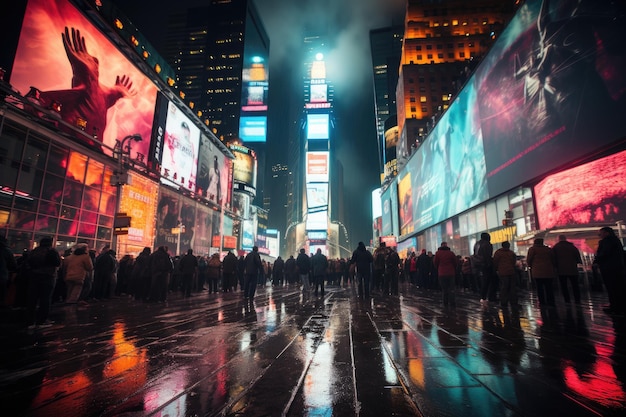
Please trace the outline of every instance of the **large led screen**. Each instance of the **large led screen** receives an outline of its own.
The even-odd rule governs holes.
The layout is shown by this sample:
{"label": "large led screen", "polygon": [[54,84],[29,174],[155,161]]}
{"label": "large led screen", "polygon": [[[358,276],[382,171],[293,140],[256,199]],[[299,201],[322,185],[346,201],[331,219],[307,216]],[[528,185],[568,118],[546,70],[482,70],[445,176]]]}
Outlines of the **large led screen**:
{"label": "large led screen", "polygon": [[535,186],[534,190],[539,226],[542,229],[575,225],[613,223],[623,219],[626,212],[626,150],[616,154],[551,175]]}
{"label": "large led screen", "polygon": [[328,230],[328,211],[320,211],[318,212],[308,213],[306,223],[306,230]]}
{"label": "large led screen", "polygon": [[161,174],[163,179],[193,191],[196,191],[196,177],[198,162],[198,151],[200,132],[199,128],[178,108],[172,102],[168,102],[165,131],[163,139],[161,166]]}
{"label": "large led screen", "polygon": [[256,189],[257,165],[256,156],[249,149],[242,147],[241,149],[231,147],[232,153],[234,154],[235,158],[233,162],[233,180],[235,184],[241,184]]}
{"label": "large led screen", "polygon": [[315,208],[324,207],[328,205],[328,183],[306,183],[307,191],[307,207],[310,209]]}
{"label": "large led screen", "polygon": [[240,118],[239,137],[245,142],[265,142],[267,135],[267,116],[241,116]]}
{"label": "large led screen", "polygon": [[486,171],[490,195],[497,195],[510,189],[515,185],[539,176],[626,136],[626,124],[623,119],[626,109],[626,47],[625,2],[595,1],[551,1],[530,0],[523,5],[481,65],[466,89],[477,90],[475,105],[467,109],[478,109],[485,151]]}
{"label": "large led screen", "polygon": [[382,235],[389,235],[393,234],[392,219],[394,215],[392,211],[391,202],[391,189],[394,187],[395,183],[392,183],[382,195],[381,197],[382,215]]}
{"label": "large led screen", "polygon": [[306,157],[306,182],[329,182],[329,152],[307,152]]}
{"label": "large led screen", "polygon": [[130,253],[138,255],[144,247],[151,247],[155,233],[155,216],[157,209],[158,184],[137,174],[132,174],[132,180],[131,184],[123,186],[121,195],[119,211],[126,214],[131,217],[131,225],[128,229],[128,234],[119,236],[118,239],[119,249],[123,254]]}
{"label": "large led screen", "polygon": [[10,81],[13,86],[25,95],[32,85],[41,91],[40,100],[43,107],[50,107],[54,101],[60,104],[62,119],[72,125],[84,124],[84,130],[93,140],[81,135],[75,136],[96,149],[102,149],[101,143],[113,149],[117,140],[136,133],[142,135],[143,141],[133,143],[131,157],[135,159],[138,153],[148,155],[157,90],[154,84],[134,66],[76,9],[66,0],[30,0],[27,6]]}
{"label": "large led screen", "polygon": [[400,174],[398,181],[399,211],[398,209],[400,224],[400,233],[403,235],[413,232],[414,228],[413,221],[413,191],[411,187],[411,173],[410,171]]}
{"label": "large led screen", "polygon": [[314,103],[327,102],[328,100],[327,93],[328,85],[324,83],[325,84],[311,84],[310,89],[310,102]]}
{"label": "large led screen", "polygon": [[232,161],[224,154],[219,149],[206,135],[202,134],[200,140],[197,177],[196,182],[196,192],[210,201],[222,206],[229,205],[231,201],[232,183],[231,177],[232,169]]}
{"label": "large led screen", "polygon": [[329,139],[329,114],[307,114],[307,132],[306,136],[308,140],[323,139]]}

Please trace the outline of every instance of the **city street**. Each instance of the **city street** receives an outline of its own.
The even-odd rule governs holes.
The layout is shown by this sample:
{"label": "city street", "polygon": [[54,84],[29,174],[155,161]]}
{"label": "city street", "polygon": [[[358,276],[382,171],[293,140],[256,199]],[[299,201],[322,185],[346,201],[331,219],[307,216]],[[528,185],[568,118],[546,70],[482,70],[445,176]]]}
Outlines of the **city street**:
{"label": "city street", "polygon": [[53,305],[50,327],[35,329],[18,328],[14,322],[21,312],[7,309],[2,314],[0,385],[4,416],[475,416],[623,416],[626,412],[626,326],[623,317],[610,317],[601,311],[607,296],[600,291],[584,295],[582,306],[565,305],[557,292],[557,309],[540,311],[533,292],[522,291],[520,313],[503,313],[496,303],[483,307],[474,293],[460,292],[455,309],[444,309],[439,301],[440,292],[401,284],[401,296],[384,296],[374,293],[372,299],[358,300],[354,286],[328,286],[324,297],[302,296],[298,287],[259,287],[253,303],[243,299],[240,292],[220,294],[200,293],[186,299],[173,292],[166,303],[142,303],[123,297],[77,306]]}

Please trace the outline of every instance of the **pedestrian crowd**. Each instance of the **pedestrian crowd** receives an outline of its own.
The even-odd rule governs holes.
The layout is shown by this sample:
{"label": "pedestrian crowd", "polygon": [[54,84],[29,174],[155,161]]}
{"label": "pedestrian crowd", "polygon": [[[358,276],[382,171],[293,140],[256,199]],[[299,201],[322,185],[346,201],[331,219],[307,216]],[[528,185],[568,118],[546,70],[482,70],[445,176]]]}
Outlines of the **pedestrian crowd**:
{"label": "pedestrian crowd", "polygon": [[[303,247],[297,255],[284,260],[279,256],[273,263],[263,261],[256,246],[247,254],[238,257],[229,250],[221,260],[219,252],[208,256],[196,256],[191,248],[182,256],[170,257],[168,246],[162,246],[153,251],[147,247],[135,258],[128,254],[118,260],[114,250],[107,245],[98,252],[81,242],[61,255],[53,246],[53,238],[43,237],[35,249],[25,251],[17,259],[6,245],[6,239],[0,238],[0,299],[3,308],[13,307],[25,310],[24,326],[43,327],[50,325],[48,317],[52,303],[59,302],[79,306],[114,297],[127,296],[143,302],[165,302],[169,294],[178,292],[185,298],[204,291],[211,294],[241,291],[245,299],[252,300],[259,285],[299,286],[305,296],[325,296],[325,285],[355,285],[359,298],[369,298],[373,293],[384,296],[399,295],[399,282],[406,282],[417,288],[441,291],[441,304],[447,308],[455,308],[455,291],[470,291],[476,293],[482,305],[495,303],[505,310],[517,311],[521,275],[520,260],[506,240],[495,252],[488,233],[482,233],[469,256],[457,256],[446,241],[442,243],[435,253],[422,249],[419,255],[412,251],[402,260],[397,251],[383,242],[372,252],[361,241],[349,259],[328,259],[319,248],[309,255]],[[562,234],[553,247],[546,246],[541,238],[535,239],[526,256],[526,265],[540,307],[547,310],[556,306],[555,287],[556,282],[565,303],[582,304],[579,269],[582,259],[578,248]],[[603,309],[607,314],[622,315],[626,312],[626,283],[625,252],[621,241],[610,226],[599,229],[599,240],[593,267],[600,272],[610,304]]]}

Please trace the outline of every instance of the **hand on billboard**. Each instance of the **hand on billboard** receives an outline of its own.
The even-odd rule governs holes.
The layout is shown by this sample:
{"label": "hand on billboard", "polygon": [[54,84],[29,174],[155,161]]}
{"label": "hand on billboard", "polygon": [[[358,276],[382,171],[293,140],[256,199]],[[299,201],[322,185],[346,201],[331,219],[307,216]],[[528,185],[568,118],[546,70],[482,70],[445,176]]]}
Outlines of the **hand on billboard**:
{"label": "hand on billboard", "polygon": [[71,30],[71,38],[68,27],[65,27],[65,31],[62,35],[63,44],[69,61],[71,65],[73,73],[72,84],[72,88],[86,86],[91,83],[98,83],[99,71],[99,61],[88,53],[84,37],[80,35],[80,31],[73,28]]}
{"label": "hand on billboard", "polygon": [[61,116],[67,122],[74,125],[79,118],[86,121],[86,130],[99,138],[103,137],[107,122],[107,112],[119,99],[136,95],[131,79],[126,75],[118,75],[113,86],[109,87],[101,84],[99,80],[99,70],[100,62],[96,57],[89,54],[85,40],[79,29],[65,27],[62,39],[64,48],[72,69],[72,75],[71,88],[66,90],[48,91],[42,92],[41,96],[45,103],[56,101],[61,104]]}
{"label": "hand on billboard", "polygon": [[120,76],[122,77],[118,76],[116,78],[115,86],[111,89],[111,93],[108,98],[113,100],[113,103],[111,103],[112,106],[118,99],[126,97],[131,97],[136,95],[136,91],[132,89],[133,84],[129,77],[125,75]]}

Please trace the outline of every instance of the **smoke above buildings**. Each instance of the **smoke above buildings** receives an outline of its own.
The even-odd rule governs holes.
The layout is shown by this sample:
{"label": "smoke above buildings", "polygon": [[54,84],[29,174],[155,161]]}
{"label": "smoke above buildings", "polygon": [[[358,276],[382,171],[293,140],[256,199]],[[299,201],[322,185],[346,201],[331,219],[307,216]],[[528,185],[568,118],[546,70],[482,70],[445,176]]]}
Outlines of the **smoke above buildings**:
{"label": "smoke above buildings", "polygon": [[288,0],[256,0],[255,3],[270,38],[270,56],[273,63],[280,62],[287,66],[295,66],[294,71],[302,67],[300,62],[288,62],[295,57],[301,56],[304,35],[326,35],[331,50],[326,58],[328,77],[335,85],[337,93],[349,98],[363,88],[371,88],[372,75],[369,36],[370,30],[388,26],[402,22],[407,0],[302,0],[298,1]]}

